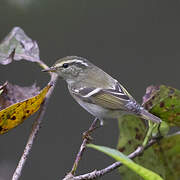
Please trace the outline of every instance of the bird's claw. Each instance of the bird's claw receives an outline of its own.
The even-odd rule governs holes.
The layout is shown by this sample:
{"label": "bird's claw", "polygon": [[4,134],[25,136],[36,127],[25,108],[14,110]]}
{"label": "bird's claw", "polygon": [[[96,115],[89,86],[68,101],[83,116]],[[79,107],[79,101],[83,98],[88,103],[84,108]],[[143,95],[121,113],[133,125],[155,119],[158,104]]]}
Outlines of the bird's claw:
{"label": "bird's claw", "polygon": [[93,140],[93,139],[90,135],[92,131],[93,130],[89,130],[84,132],[82,137],[84,141],[86,138],[88,141],[89,142]]}

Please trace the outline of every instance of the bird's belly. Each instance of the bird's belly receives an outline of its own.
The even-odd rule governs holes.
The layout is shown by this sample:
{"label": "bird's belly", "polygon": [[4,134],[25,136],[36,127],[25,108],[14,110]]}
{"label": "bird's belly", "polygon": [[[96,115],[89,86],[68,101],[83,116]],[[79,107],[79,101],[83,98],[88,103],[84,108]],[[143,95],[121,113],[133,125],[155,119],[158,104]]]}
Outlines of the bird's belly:
{"label": "bird's belly", "polygon": [[124,114],[125,113],[124,111],[116,110],[109,110],[101,107],[97,105],[85,102],[83,102],[80,100],[78,101],[77,101],[81,106],[91,114],[96,117],[100,119],[115,118],[116,118]]}

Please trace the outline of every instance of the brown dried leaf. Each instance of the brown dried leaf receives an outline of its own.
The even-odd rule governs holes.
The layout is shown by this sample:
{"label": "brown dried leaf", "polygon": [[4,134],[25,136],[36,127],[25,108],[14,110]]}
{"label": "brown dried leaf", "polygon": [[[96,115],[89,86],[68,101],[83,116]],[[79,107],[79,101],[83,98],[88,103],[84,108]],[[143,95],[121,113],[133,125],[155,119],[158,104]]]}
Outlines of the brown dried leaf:
{"label": "brown dried leaf", "polygon": [[1,94],[0,95],[0,110],[4,109],[9,106],[13,104],[17,103],[36,95],[39,93],[40,88],[36,86],[36,84],[31,85],[33,86],[25,87],[21,87],[17,85],[13,85],[7,82],[3,84],[5,85],[0,86],[0,90],[3,90]]}
{"label": "brown dried leaf", "polygon": [[8,34],[0,45],[0,63],[4,65],[8,64],[12,62],[12,60],[21,60],[23,59],[34,62],[39,62],[39,49],[38,44],[27,36],[23,30],[19,27],[14,27],[10,33]]}

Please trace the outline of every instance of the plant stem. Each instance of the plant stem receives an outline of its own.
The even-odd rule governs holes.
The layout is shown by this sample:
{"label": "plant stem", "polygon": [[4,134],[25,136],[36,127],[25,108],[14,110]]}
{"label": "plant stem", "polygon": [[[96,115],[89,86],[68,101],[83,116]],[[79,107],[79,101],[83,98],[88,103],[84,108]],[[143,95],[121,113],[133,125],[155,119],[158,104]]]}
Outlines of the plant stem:
{"label": "plant stem", "polygon": [[[123,165],[121,162],[116,162],[112,164],[105,168],[100,170],[96,170],[92,171],[92,172],[77,176],[68,175],[67,178],[62,179],[65,180],[90,180],[97,179],[107,174],[108,173],[109,173]],[[135,151],[128,155],[129,158],[132,159],[133,159],[138,156],[142,154],[144,151],[145,150],[152,146],[153,144],[158,143],[156,142],[160,139],[151,139],[145,147],[141,146],[138,147]]]}
{"label": "plant stem", "polygon": [[158,125],[155,123],[150,122],[152,121],[148,121],[149,127],[146,135],[143,142],[142,146],[145,147],[147,144],[152,134],[153,129]]}
{"label": "plant stem", "polygon": [[47,106],[48,102],[53,91],[54,90],[55,84],[57,80],[57,75],[53,73],[51,76],[50,84],[53,84],[53,86],[52,86],[47,94],[45,100],[44,98],[44,103],[42,104],[38,115],[33,125],[32,130],[29,137],[23,153],[16,169],[13,175],[12,180],[18,180],[20,177],[22,173],[23,168],[29,155],[32,148],[32,146],[39,130],[40,129],[40,125],[45,113]]}
{"label": "plant stem", "polygon": [[91,135],[89,134],[93,132],[92,131],[96,129],[96,125],[98,121],[98,120],[96,117],[95,119],[86,133],[87,133],[85,137],[84,138],[84,139],[80,147],[79,152],[78,152],[75,160],[71,171],[70,174],[74,175],[79,163],[79,162],[81,159],[85,150],[86,146],[89,141],[89,137],[87,135]]}

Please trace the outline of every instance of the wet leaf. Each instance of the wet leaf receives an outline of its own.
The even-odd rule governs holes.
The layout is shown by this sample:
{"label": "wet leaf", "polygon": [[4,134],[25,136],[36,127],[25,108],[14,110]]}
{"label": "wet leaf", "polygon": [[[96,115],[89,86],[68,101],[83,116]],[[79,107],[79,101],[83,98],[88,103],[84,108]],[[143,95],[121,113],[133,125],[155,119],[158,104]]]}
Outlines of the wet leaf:
{"label": "wet leaf", "polygon": [[0,63],[4,65],[8,64],[12,62],[12,60],[21,60],[23,59],[34,62],[39,62],[39,48],[36,42],[29,38],[25,33],[20,27],[14,27],[12,30],[1,43],[0,46]]}
{"label": "wet leaf", "polygon": [[[0,134],[6,133],[7,132],[11,129],[15,127],[21,123],[27,118],[36,112],[40,107],[40,106],[44,100],[45,97],[50,87],[50,85],[48,85],[41,91],[36,95],[20,102],[13,104],[4,109],[0,111]],[[20,99],[22,98],[22,94],[20,93]],[[23,89],[19,88],[20,91]],[[15,92],[18,94],[20,92]],[[17,101],[16,97],[15,100],[16,101]],[[10,99],[10,103],[12,102]],[[2,92],[1,96],[3,94]],[[28,92],[27,90],[26,92]]]}
{"label": "wet leaf", "polygon": [[143,103],[144,107],[148,110],[153,114],[156,115],[171,126],[180,126],[180,91],[174,88],[167,86],[162,85],[158,87],[156,86],[151,86],[147,88],[146,93],[146,94],[143,99]]}
{"label": "wet leaf", "polygon": [[126,156],[120,152],[114,149],[103,146],[99,146],[91,144],[89,144],[88,147],[90,147],[102,152],[108,155],[109,156],[110,156],[116,160],[123,163],[124,165],[133,171],[144,179],[147,180],[163,180],[159,175],[139,165],[134,162]]}

